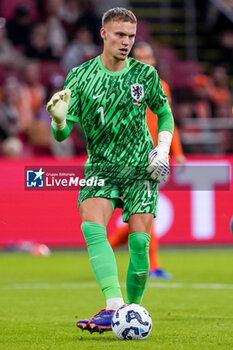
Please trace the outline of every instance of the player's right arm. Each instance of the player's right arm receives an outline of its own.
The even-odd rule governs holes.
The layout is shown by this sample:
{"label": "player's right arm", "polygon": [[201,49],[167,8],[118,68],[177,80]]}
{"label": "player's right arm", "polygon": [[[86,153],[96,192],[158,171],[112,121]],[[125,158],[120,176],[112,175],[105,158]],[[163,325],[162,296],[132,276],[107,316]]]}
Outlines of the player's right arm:
{"label": "player's right arm", "polygon": [[157,182],[166,181],[168,177],[169,173],[169,154],[174,128],[174,121],[172,113],[167,98],[162,89],[159,77],[155,70],[153,70],[153,80],[152,87],[149,99],[147,102],[150,109],[157,115],[158,119],[158,144],[156,148],[149,153],[148,160],[149,164],[147,170],[151,175],[152,179],[156,180]]}
{"label": "player's right arm", "polygon": [[78,117],[80,109],[79,96],[77,89],[76,78],[75,74],[72,69],[67,76],[64,86],[64,90],[59,91],[53,95],[48,103],[46,108],[52,119],[51,127],[52,133],[55,139],[60,142],[66,139],[70,134],[72,130],[74,123],[79,121]]}

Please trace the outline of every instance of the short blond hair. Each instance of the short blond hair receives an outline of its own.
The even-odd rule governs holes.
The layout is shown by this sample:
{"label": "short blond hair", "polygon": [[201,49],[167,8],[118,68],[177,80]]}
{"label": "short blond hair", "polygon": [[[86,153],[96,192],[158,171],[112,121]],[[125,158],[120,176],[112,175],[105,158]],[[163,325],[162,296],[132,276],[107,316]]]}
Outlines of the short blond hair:
{"label": "short blond hair", "polygon": [[116,21],[120,20],[126,22],[137,23],[137,19],[133,12],[125,8],[115,7],[117,8],[114,8],[110,9],[103,14],[102,21],[102,26],[104,27],[105,24],[110,21]]}

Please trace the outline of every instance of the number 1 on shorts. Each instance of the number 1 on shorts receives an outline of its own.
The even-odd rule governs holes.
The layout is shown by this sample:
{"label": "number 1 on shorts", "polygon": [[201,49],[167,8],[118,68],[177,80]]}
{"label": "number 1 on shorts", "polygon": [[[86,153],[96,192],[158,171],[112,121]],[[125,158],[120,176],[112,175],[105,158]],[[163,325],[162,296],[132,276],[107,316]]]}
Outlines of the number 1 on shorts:
{"label": "number 1 on shorts", "polygon": [[150,183],[147,179],[144,183],[146,185],[148,193],[148,198],[152,197],[151,196]]}

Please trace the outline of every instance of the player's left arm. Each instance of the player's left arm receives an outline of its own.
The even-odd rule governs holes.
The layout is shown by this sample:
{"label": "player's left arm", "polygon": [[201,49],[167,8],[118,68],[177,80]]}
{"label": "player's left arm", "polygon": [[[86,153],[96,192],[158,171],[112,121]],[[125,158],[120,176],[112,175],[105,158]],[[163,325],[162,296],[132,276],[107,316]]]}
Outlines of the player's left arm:
{"label": "player's left arm", "polygon": [[148,101],[148,105],[151,110],[157,115],[158,119],[158,144],[156,148],[152,151],[150,153],[148,157],[149,167],[148,165],[147,170],[151,175],[152,179],[156,180],[157,182],[166,181],[168,177],[169,173],[169,155],[172,138],[174,130],[174,120],[171,109],[166,96],[163,91],[160,81],[159,77],[156,71],[154,69],[153,74],[153,80],[152,87]]}

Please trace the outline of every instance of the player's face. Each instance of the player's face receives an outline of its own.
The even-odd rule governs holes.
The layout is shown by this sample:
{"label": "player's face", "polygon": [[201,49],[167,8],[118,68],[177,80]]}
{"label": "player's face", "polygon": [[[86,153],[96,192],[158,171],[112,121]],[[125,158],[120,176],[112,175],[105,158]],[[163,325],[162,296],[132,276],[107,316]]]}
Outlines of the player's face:
{"label": "player's face", "polygon": [[152,48],[151,48],[148,46],[140,46],[142,47],[135,48],[133,51],[133,58],[143,63],[148,64],[154,66],[156,66],[156,61],[153,52]]}
{"label": "player's face", "polygon": [[117,60],[124,61],[128,55],[134,43],[136,34],[136,25],[135,23],[120,21],[109,21],[101,30],[101,36],[104,41],[104,51],[109,55]]}

